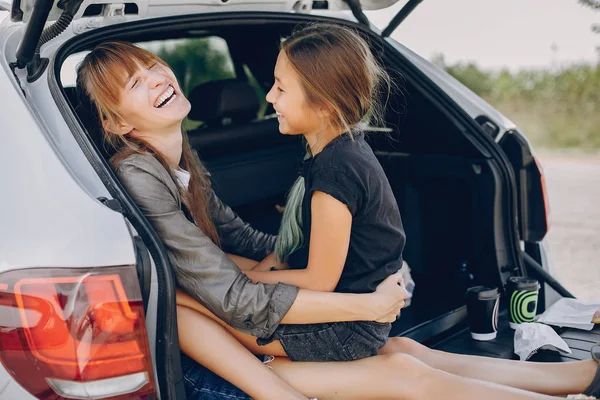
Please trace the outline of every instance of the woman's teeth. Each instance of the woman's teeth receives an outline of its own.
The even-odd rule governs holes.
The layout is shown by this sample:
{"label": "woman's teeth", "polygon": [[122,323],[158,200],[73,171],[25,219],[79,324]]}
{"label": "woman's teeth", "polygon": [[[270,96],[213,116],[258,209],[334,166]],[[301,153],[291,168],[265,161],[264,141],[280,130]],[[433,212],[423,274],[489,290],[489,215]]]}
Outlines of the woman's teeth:
{"label": "woman's teeth", "polygon": [[176,97],[174,89],[172,86],[169,86],[159,97],[156,101],[154,105],[155,108],[160,108],[168,105],[172,103],[172,102]]}
{"label": "woman's teeth", "polygon": [[173,102],[174,102],[177,96],[177,95],[174,94],[165,104],[160,107],[163,108],[168,106]]}

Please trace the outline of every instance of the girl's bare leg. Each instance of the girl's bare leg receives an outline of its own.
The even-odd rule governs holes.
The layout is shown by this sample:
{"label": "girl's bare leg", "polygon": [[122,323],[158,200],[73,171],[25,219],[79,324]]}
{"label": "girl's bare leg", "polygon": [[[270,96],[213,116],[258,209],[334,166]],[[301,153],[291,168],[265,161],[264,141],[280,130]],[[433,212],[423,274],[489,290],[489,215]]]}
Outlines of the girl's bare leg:
{"label": "girl's bare leg", "polygon": [[582,393],[592,381],[596,373],[597,363],[592,360],[563,363],[539,363],[455,354],[430,349],[409,338],[390,338],[388,344],[381,350],[380,354],[402,353],[411,355],[431,367],[445,371],[452,374],[483,381],[492,382],[534,392],[555,395],[565,395],[571,393]]}
{"label": "girl's bare leg", "polygon": [[430,367],[409,355],[397,353],[372,357],[356,361],[335,363],[318,363],[292,362],[287,359],[277,359],[271,364],[278,375],[309,397],[316,397],[320,400],[331,399],[359,400],[370,399],[418,400],[425,399],[462,400],[549,400],[555,398],[495,384],[457,376]]}
{"label": "girl's bare leg", "polygon": [[373,357],[357,361],[332,363],[313,363],[293,362],[280,358],[269,364],[273,370],[267,368],[245,349],[217,322],[189,308],[178,306],[178,325],[181,348],[184,352],[256,399],[301,399],[316,397],[320,400],[333,399],[361,400],[372,399],[394,399],[419,400],[424,399],[471,400],[535,400],[552,399],[545,396],[493,384],[460,377],[434,369],[406,354],[392,354]]}

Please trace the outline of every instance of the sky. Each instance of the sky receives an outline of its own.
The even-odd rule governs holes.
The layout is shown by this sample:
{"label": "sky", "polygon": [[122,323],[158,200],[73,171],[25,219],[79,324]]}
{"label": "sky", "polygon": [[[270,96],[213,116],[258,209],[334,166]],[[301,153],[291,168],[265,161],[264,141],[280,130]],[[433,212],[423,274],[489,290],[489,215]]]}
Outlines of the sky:
{"label": "sky", "polygon": [[[577,0],[424,0],[391,36],[427,59],[438,53],[444,54],[447,63],[451,64],[461,61],[471,61],[484,68],[491,69],[508,68],[512,70],[531,67],[555,68],[581,62],[596,63],[598,58],[595,48],[600,45],[600,34],[591,33],[591,24],[600,22],[600,13],[579,4]],[[381,11],[367,12],[368,17],[376,26],[383,28],[407,0],[400,0],[396,5]],[[0,12],[0,21],[8,13]]]}
{"label": "sky", "polygon": [[[517,69],[531,67],[558,67],[578,62],[597,63],[599,58],[594,48],[600,45],[600,35],[591,32],[591,24],[600,22],[600,13],[579,4],[576,0],[424,0],[391,36],[428,60],[436,53],[443,53],[448,64],[460,61],[473,61],[483,68],[497,69],[502,68]],[[382,11],[366,12],[369,18],[377,27],[384,27],[407,1],[401,0],[395,5]]]}

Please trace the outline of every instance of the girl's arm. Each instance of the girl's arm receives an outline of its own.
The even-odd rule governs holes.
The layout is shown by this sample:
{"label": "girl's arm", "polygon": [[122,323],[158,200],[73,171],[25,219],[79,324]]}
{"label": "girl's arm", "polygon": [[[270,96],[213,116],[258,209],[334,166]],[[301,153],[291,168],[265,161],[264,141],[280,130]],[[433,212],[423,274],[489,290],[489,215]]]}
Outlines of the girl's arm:
{"label": "girl's arm", "polygon": [[352,214],[346,205],[330,195],[320,191],[314,191],[311,200],[311,230],[308,266],[304,269],[298,270],[268,271],[245,271],[248,277],[254,281],[276,284],[280,282],[306,289],[318,291],[330,292],[334,290],[338,283],[346,260],[349,246],[352,221]]}

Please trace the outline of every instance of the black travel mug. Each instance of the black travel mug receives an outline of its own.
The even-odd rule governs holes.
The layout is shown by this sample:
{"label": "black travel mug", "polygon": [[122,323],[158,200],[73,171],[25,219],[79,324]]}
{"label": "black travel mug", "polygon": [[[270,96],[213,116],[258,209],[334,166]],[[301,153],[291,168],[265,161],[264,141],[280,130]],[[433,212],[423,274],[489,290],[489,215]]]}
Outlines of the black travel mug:
{"label": "black travel mug", "polygon": [[476,286],[468,289],[466,299],[468,318],[472,338],[476,340],[483,341],[491,340],[495,339],[497,335],[498,323],[499,301],[500,295],[497,288],[490,288],[482,286]]}

